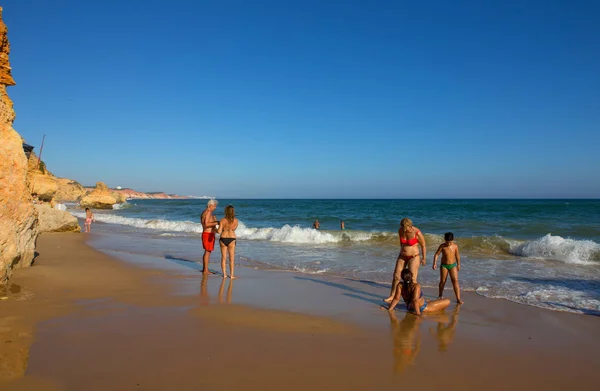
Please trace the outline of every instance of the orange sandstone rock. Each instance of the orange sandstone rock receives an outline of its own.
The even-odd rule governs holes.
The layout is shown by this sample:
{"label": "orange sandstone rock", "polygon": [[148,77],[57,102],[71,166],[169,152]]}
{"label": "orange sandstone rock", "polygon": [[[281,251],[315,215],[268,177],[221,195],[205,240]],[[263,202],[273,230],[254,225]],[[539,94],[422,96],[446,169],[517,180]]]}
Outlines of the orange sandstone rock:
{"label": "orange sandstone rock", "polygon": [[87,193],[83,186],[79,183],[73,180],[65,178],[57,178],[56,181],[57,181],[58,189],[55,195],[55,200],[59,202],[78,201]]}
{"label": "orange sandstone rock", "polygon": [[13,107],[13,103],[7,95],[6,88],[15,84],[11,74],[9,59],[10,48],[7,37],[7,28],[2,19],[2,7],[0,7],[0,250],[0,283],[6,282],[15,267],[23,267],[31,265],[34,256],[35,242],[39,232],[37,214],[34,208],[27,178],[27,160],[22,146],[23,142],[21,136],[11,127],[16,116]]}
{"label": "orange sandstone rock", "polygon": [[111,194],[111,192],[103,182],[97,182],[96,189],[84,196],[81,200],[80,205],[83,207],[88,207],[98,209],[112,209],[112,205],[116,204],[117,202],[116,198]]}

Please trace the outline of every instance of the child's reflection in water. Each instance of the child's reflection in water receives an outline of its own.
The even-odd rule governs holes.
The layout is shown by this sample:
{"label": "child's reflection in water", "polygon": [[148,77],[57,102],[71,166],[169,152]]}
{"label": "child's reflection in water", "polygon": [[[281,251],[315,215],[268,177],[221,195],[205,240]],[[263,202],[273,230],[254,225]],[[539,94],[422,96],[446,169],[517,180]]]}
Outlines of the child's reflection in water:
{"label": "child's reflection in water", "polygon": [[458,321],[458,317],[461,306],[457,305],[454,309],[449,318],[447,314],[442,314],[436,320],[438,323],[435,332],[432,326],[430,329],[430,333],[438,340],[438,350],[441,352],[445,352],[450,344],[454,338]]}
{"label": "child's reflection in water", "polygon": [[395,311],[389,311],[390,322],[393,341],[393,352],[395,364],[394,371],[398,373],[403,373],[407,366],[413,364],[420,350],[421,336],[419,332],[419,328],[422,318],[406,311],[404,318],[400,322],[396,316]]}
{"label": "child's reflection in water", "polygon": [[409,365],[413,365],[420,350],[421,342],[420,326],[422,321],[434,321],[438,323],[436,327],[430,327],[430,334],[435,337],[438,343],[438,350],[442,352],[447,350],[455,335],[455,331],[458,321],[458,317],[460,306],[456,306],[450,316],[443,313],[437,314],[433,314],[423,317],[417,316],[409,312],[405,312],[403,320],[399,321],[396,316],[396,311],[389,311],[390,322],[393,341],[394,369],[395,373],[403,373]]}

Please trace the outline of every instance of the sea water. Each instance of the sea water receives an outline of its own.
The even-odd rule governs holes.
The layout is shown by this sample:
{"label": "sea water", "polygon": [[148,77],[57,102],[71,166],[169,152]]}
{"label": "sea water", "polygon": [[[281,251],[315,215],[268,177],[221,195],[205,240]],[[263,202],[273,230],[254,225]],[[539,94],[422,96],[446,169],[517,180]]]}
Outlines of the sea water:
{"label": "sea water", "polygon": [[[437,287],[440,272],[431,270],[433,254],[441,243],[445,232],[453,231],[461,253],[460,281],[462,290],[475,292],[481,295],[554,310],[600,315],[600,200],[277,200],[245,200],[220,200],[215,214],[221,219],[225,205],[233,204],[240,223],[236,233],[238,238],[236,253],[241,264],[259,268],[285,270],[311,274],[326,274],[389,284],[399,250],[398,229],[401,218],[409,217],[424,234],[427,242],[427,265],[419,270],[419,281],[426,287]],[[109,211],[96,211],[95,239],[92,244],[100,249],[130,256],[137,254],[168,260],[200,262],[202,256],[200,214],[206,206],[206,200],[191,199],[187,200],[131,200]],[[217,244],[210,268],[217,270],[220,255]],[[84,211],[70,206],[68,211],[83,219]],[[448,279],[444,297],[453,297],[452,286]],[[320,221],[320,231],[311,228],[315,218]],[[340,230],[340,220],[344,220],[346,230]]]}

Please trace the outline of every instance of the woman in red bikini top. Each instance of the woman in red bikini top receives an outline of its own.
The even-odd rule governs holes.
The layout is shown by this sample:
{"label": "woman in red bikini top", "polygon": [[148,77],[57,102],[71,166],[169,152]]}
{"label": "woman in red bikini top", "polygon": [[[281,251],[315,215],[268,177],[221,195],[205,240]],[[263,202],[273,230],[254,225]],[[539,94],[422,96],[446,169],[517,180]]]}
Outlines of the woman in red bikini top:
{"label": "woman in red bikini top", "polygon": [[[420,265],[425,265],[426,257],[426,244],[424,236],[418,228],[413,226],[411,219],[405,218],[401,220],[398,232],[400,243],[400,253],[397,259],[395,268],[390,296],[383,301],[390,303],[394,296],[401,279],[400,275],[403,269],[408,268],[412,273],[415,283],[417,280],[418,270]],[[419,247],[423,255],[420,254]]]}

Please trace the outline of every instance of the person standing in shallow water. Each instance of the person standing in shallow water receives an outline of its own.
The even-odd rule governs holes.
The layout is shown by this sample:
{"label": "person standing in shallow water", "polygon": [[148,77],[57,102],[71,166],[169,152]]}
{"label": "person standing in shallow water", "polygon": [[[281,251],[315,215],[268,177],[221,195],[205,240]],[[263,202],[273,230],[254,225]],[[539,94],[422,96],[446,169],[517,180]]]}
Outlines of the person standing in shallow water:
{"label": "person standing in shallow water", "polygon": [[458,273],[460,270],[460,255],[458,247],[454,240],[454,236],[452,232],[447,232],[445,235],[445,243],[440,245],[434,256],[432,269],[436,270],[437,259],[441,252],[442,255],[440,272],[439,295],[440,300],[443,296],[444,287],[448,276],[448,273],[450,275],[457,303],[461,304],[465,303],[460,299],[460,288],[458,280]]}
{"label": "person standing in shallow water", "polygon": [[234,272],[234,266],[236,242],[236,236],[235,231],[238,226],[238,220],[235,216],[235,211],[233,205],[228,205],[225,209],[225,217],[219,221],[218,232],[220,236],[219,242],[221,253],[221,267],[223,275],[223,279],[227,277],[226,270],[226,258],[229,254],[229,268],[230,272],[229,276],[231,279],[235,279]]}
{"label": "person standing in shallow water", "polygon": [[[390,296],[384,300],[387,304],[391,302],[401,279],[400,273],[407,267],[412,273],[414,279],[413,282],[417,283],[418,270],[420,265],[426,265],[426,244],[424,236],[418,228],[413,225],[412,221],[408,217],[401,220],[398,234],[401,248],[396,262],[391,289]],[[421,248],[422,256],[420,255],[419,248]]]}
{"label": "person standing in shallow water", "polygon": [[313,224],[313,228],[318,230],[319,228],[320,230],[320,224],[317,218]]}
{"label": "person standing in shallow water", "polygon": [[85,211],[86,215],[84,227],[84,232],[88,232],[87,233],[91,232],[91,225],[94,220],[95,222],[95,218],[92,212],[89,208],[86,208]]}
{"label": "person standing in shallow water", "polygon": [[340,228],[341,230],[345,230],[345,224],[343,220],[341,220],[340,223]]}
{"label": "person standing in shallow water", "polygon": [[218,228],[218,222],[213,213],[218,204],[218,201],[214,199],[210,199],[207,204],[207,208],[202,212],[200,220],[203,228],[202,237],[202,242],[204,250],[202,274],[209,274],[209,270],[208,266],[211,254],[214,250],[215,238],[215,233]]}

